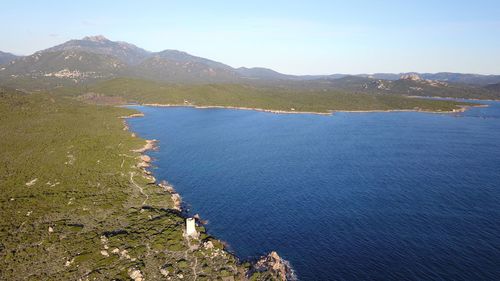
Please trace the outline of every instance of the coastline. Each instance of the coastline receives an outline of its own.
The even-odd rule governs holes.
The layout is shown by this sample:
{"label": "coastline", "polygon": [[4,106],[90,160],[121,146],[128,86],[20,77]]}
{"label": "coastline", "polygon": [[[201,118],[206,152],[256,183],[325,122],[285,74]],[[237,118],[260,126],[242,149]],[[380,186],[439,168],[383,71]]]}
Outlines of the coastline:
{"label": "coastline", "polygon": [[288,111],[284,110],[277,110],[257,108],[242,107],[232,106],[216,106],[218,105],[210,106],[202,106],[190,104],[165,104],[149,103],[140,104],[141,106],[160,107],[186,107],[198,109],[227,109],[242,110],[246,110],[264,112],[279,114],[307,114],[324,115],[328,116],[333,114],[331,112],[327,112],[297,111],[292,110]]}
{"label": "coastline", "polygon": [[308,114],[328,116],[334,115],[336,113],[378,113],[401,112],[419,112],[424,113],[443,114],[447,114],[464,112],[471,107],[486,107],[489,105],[475,105],[459,106],[458,108],[446,111],[436,111],[416,109],[404,109],[372,110],[329,110],[329,112],[298,111],[277,110],[257,108],[242,107],[230,106],[202,106],[190,104],[169,104],[147,103],[137,104],[141,106],[160,107],[182,107],[200,109],[225,109],[242,110],[246,110],[279,114]]}
{"label": "coastline", "polygon": [[[169,196],[173,206],[169,208],[182,220],[186,220],[189,217],[183,208],[181,195],[177,193],[173,186],[165,181],[158,182],[149,169],[151,166],[152,158],[145,153],[152,150],[158,149],[157,140],[153,139],[143,141],[147,142],[140,148],[131,150],[130,152],[139,153],[138,162],[136,165],[140,170],[144,178],[148,179],[150,185],[154,185],[162,189],[164,194]],[[239,257],[222,246],[221,250],[228,255],[232,255],[239,265],[247,264],[249,269],[245,272],[245,276],[250,277],[253,273],[270,272],[275,276],[280,276],[280,280],[296,280],[296,276],[290,263],[282,258],[274,251],[250,262],[247,260],[240,260]],[[239,107],[179,105],[177,104],[142,104],[142,106],[163,107],[189,107],[199,109],[211,108],[243,110],[250,110],[280,114],[306,114],[331,115],[337,112],[367,113],[378,112],[411,112],[434,113],[454,113],[463,112],[472,107],[487,107],[488,105],[481,104],[475,105],[465,105],[448,112],[444,112],[438,111],[434,112],[418,110],[375,110],[343,111],[333,111],[329,113],[320,113],[293,111],[289,112],[285,111],[263,110],[265,109]],[[218,241],[213,243],[225,244],[216,238],[211,237],[212,240],[201,240],[201,244],[197,239],[191,240],[188,236],[184,236],[190,248],[194,243],[198,243],[197,247],[205,247],[205,242]],[[145,117],[144,113],[141,112],[125,116],[118,117],[123,119],[124,130],[130,131],[129,127],[126,120],[130,118]],[[202,218],[196,215],[194,217],[199,226],[203,229],[201,233],[207,235]],[[142,205],[146,209],[147,194],[143,193],[141,188],[141,192],[146,198]],[[178,226],[184,231],[184,223]],[[136,137],[136,133],[132,132],[132,137]]]}
{"label": "coastline", "polygon": [[[142,172],[142,176],[150,181],[150,183],[162,188],[166,195],[170,195],[170,198],[173,204],[172,209],[177,215],[184,220],[188,218],[185,214],[182,203],[182,197],[171,184],[164,180],[157,182],[157,180],[148,169],[151,167],[152,158],[144,153],[158,149],[157,140],[155,139],[150,140],[146,139],[144,146],[130,151],[139,154],[138,161],[136,165]],[[288,261],[280,257],[277,252],[273,251],[249,263],[251,264],[245,275],[252,279],[252,274],[259,274],[267,272],[282,281],[292,280],[291,281],[297,280],[296,274]],[[123,130],[130,131],[130,128],[126,122],[126,119],[132,118],[145,117],[143,112],[120,117],[123,120],[124,126]],[[212,241],[215,240],[223,246],[224,242],[218,239],[208,235],[212,240],[201,241],[202,247],[212,247]],[[241,265],[249,262],[241,259],[234,254],[228,251],[224,247],[222,250],[228,255],[233,256],[236,261]],[[199,225],[204,225],[203,219],[197,214],[193,217]],[[142,203],[144,208],[148,195],[143,193],[141,188],[141,193],[146,196],[146,200]],[[189,244],[192,242],[188,236],[185,236]],[[132,137],[136,137],[136,134],[132,132]],[[207,233],[203,226],[203,232]]]}

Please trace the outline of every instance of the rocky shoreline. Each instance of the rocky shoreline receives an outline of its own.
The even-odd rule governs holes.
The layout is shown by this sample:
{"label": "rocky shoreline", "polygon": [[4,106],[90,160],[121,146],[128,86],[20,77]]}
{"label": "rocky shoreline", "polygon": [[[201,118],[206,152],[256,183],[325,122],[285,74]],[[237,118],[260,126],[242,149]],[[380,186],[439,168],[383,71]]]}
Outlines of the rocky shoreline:
{"label": "rocky shoreline", "polygon": [[[176,211],[181,218],[186,219],[186,216],[182,214],[185,211],[182,207],[182,197],[177,192],[174,187],[164,180],[162,182],[158,183],[156,179],[148,169],[151,165],[152,160],[150,156],[146,155],[145,152],[158,149],[158,141],[154,139],[150,140],[145,140],[145,145],[138,149],[133,150],[131,152],[140,153],[136,167],[142,171],[144,177],[148,179],[150,183],[162,188],[163,191],[170,196],[173,203],[172,210]],[[262,256],[256,261],[251,263],[246,272],[245,275],[248,279],[256,273],[259,274],[263,272],[270,273],[272,277],[282,281],[297,280],[296,275],[290,263],[279,256],[277,252],[273,251],[266,255]],[[126,116],[119,117],[123,119],[143,117],[144,113],[139,113]],[[204,224],[202,219],[197,214],[194,217],[198,224]],[[234,256],[237,261],[241,264],[243,263],[233,254],[224,250],[225,254]],[[129,127],[124,120],[124,130],[129,130]],[[212,241],[202,241],[201,243],[205,246]],[[133,279],[137,281],[137,277],[129,276]],[[219,243],[224,244],[221,240],[217,240]],[[135,137],[134,132],[131,137]],[[140,281],[144,279],[138,279]]]}

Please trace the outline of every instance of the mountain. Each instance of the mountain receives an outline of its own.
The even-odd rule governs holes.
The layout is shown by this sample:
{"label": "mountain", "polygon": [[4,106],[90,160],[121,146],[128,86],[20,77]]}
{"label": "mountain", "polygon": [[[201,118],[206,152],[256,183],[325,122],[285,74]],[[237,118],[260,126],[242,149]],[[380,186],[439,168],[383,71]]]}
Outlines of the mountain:
{"label": "mountain", "polygon": [[239,81],[240,77],[236,70],[229,66],[219,62],[191,55],[187,53],[175,50],[167,50],[159,52],[150,52],[128,43],[112,41],[102,36],[90,36],[79,40],[71,40],[62,44],[40,51],[30,56],[16,59],[5,66],[0,72],[0,79],[11,81],[17,79],[34,78],[45,81],[49,79],[57,85],[68,80],[77,83],[106,79],[119,75],[146,78],[164,82],[187,83],[235,82]]}
{"label": "mountain", "polygon": [[153,54],[153,57],[163,59],[174,62],[184,63],[188,62],[202,64],[206,65],[212,68],[218,68],[222,69],[233,70],[231,67],[222,63],[218,62],[208,59],[191,55],[185,52],[180,51],[176,50],[163,50],[165,51],[158,52]]}
{"label": "mountain", "polygon": [[41,53],[51,53],[61,51],[78,51],[106,55],[115,57],[128,64],[133,65],[138,64],[151,55],[151,53],[132,44],[124,42],[115,42],[108,39],[101,35],[96,36],[89,36],[79,40],[72,40],[48,49],[41,51]]}
{"label": "mountain", "polygon": [[132,70],[134,76],[168,82],[196,83],[215,82],[237,82],[240,78],[237,72],[231,67],[222,63],[188,54],[188,53],[175,50],[164,50],[164,51],[153,53],[148,58],[143,61]]}
{"label": "mountain", "polygon": [[[137,66],[132,69],[132,76],[151,79],[164,82],[187,83],[211,83],[234,82],[238,82],[240,78],[236,72],[231,68],[223,65],[219,66],[216,62],[210,63],[202,62],[198,60],[182,59],[177,60],[156,55],[147,59]],[[213,67],[209,65],[214,65]]]}
{"label": "mountain", "polygon": [[70,84],[87,83],[119,77],[141,78],[160,82],[189,84],[224,83],[244,84],[285,89],[316,90],[336,90],[351,93],[391,94],[419,96],[463,97],[478,98],[497,98],[499,92],[483,87],[489,84],[500,83],[500,76],[451,73],[401,73],[397,74],[383,73],[352,75],[341,74],[323,75],[286,75],[270,69],[258,67],[250,68],[243,67],[235,68],[220,62],[192,55],[181,51],[168,49],[160,52],[151,52],[128,43],[112,41],[102,36],[91,36],[76,40],[71,40],[56,46],[38,52],[30,56],[15,58],[0,68],[0,82],[4,85],[16,87],[16,86],[51,87]]}
{"label": "mountain", "polygon": [[0,65],[5,64],[17,58],[19,57],[15,55],[10,53],[0,51]]}

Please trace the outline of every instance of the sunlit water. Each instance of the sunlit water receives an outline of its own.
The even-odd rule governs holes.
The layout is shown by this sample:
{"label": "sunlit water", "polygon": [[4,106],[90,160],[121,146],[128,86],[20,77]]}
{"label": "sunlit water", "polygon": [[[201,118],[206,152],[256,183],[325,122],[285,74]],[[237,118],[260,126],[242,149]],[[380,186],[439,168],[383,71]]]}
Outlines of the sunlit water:
{"label": "sunlit water", "polygon": [[164,179],[173,184],[193,213],[198,213],[209,222],[207,226],[209,233],[228,242],[231,248],[241,259],[250,258],[275,250],[292,264],[301,280],[500,280],[500,103],[488,102],[490,107],[472,109],[459,115],[446,115],[405,112],[399,113],[338,113],[332,116],[304,115],[279,115],[254,111],[215,109],[133,107],[145,113],[145,118],[128,119],[132,129],[145,139],[159,139],[160,150],[148,153],[155,159],[153,172],[158,180]]}

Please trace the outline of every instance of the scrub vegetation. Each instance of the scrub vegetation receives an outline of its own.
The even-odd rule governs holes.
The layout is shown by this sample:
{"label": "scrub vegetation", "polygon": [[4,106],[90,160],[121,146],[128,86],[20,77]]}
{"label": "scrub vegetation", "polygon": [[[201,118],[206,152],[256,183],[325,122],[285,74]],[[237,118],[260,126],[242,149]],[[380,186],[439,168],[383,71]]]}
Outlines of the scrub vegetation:
{"label": "scrub vegetation", "polygon": [[[143,104],[168,104],[206,106],[218,106],[256,108],[268,110],[295,111],[326,113],[332,111],[363,111],[408,110],[441,112],[457,110],[461,106],[470,104],[453,101],[433,100],[407,97],[398,95],[359,93],[351,93],[339,90],[311,90],[256,86],[237,84],[208,84],[200,85],[168,84],[139,79],[125,78],[117,78],[108,81],[102,82],[84,89],[74,90],[73,94],[79,92],[82,98],[90,92],[95,94],[88,97],[110,97]],[[68,89],[59,89],[60,92],[69,93]]]}
{"label": "scrub vegetation", "polygon": [[0,88],[0,280],[154,280],[163,279],[206,280],[252,278],[253,274],[261,280],[272,280],[277,277],[276,273],[266,271],[258,273],[251,265],[240,265],[235,257],[224,250],[222,243],[207,235],[203,227],[199,227],[200,239],[187,239],[183,236],[184,220],[179,211],[175,210],[170,194],[162,186],[157,185],[140,164],[140,153],[133,151],[144,146],[145,141],[132,135],[126,128],[121,116],[127,116],[137,112],[124,108],[84,104],[74,99],[46,93],[28,94]]}

